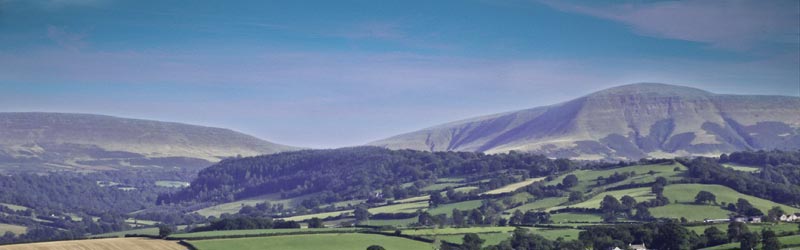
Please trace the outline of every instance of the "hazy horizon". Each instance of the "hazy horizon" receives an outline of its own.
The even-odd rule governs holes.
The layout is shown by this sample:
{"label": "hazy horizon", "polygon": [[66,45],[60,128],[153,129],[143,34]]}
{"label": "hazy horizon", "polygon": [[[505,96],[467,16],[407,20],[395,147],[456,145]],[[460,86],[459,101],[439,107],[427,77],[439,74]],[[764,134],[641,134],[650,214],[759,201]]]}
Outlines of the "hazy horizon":
{"label": "hazy horizon", "polygon": [[655,82],[693,87],[720,94],[752,94],[800,96],[800,4],[796,1],[693,1],[640,3],[527,1],[413,2],[391,3],[353,2],[319,3],[315,6],[282,2],[251,2],[233,6],[211,2],[105,1],[0,1],[0,112],[59,112],[99,114],[228,128],[281,144],[315,148],[353,146],[455,120],[558,103],[610,87],[640,82]]}

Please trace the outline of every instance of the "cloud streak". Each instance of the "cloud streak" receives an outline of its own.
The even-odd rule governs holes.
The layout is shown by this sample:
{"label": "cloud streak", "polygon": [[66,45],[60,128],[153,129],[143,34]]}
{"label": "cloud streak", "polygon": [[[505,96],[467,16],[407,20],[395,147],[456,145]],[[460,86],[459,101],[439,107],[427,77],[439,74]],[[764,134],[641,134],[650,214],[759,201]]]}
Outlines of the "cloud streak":
{"label": "cloud streak", "polygon": [[645,2],[604,6],[591,6],[583,4],[576,4],[547,0],[539,1],[560,11],[578,13],[618,22],[628,25],[638,33],[648,36],[705,43],[717,48],[736,50],[751,50],[760,43],[786,43],[796,45],[800,42],[800,2],[792,0],[784,1],[728,0],[700,0]]}

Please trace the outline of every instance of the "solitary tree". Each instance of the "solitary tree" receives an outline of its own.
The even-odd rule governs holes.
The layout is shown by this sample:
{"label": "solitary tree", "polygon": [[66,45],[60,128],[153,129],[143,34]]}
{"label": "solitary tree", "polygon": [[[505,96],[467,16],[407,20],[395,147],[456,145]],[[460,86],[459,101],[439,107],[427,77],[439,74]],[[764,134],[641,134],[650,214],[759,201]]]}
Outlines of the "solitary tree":
{"label": "solitary tree", "polygon": [[354,213],[356,221],[360,222],[363,221],[368,220],[370,216],[370,214],[366,207],[364,206],[358,206],[354,211]]}
{"label": "solitary tree", "polygon": [[714,194],[707,191],[700,191],[695,197],[695,203],[699,204],[712,203],[716,204],[716,198]]}
{"label": "solitary tree", "polygon": [[314,217],[310,219],[308,223],[308,228],[322,228],[324,227],[323,223],[321,219],[317,217]]}
{"label": "solitary tree", "polygon": [[764,230],[766,231],[762,231],[762,238],[763,250],[777,250],[781,249],[781,244],[777,237],[777,236],[774,231],[770,230]]}
{"label": "solitary tree", "polygon": [[368,247],[367,250],[385,250],[385,248],[379,245],[372,245]]}
{"label": "solitary tree", "polygon": [[173,233],[174,233],[175,229],[177,229],[173,226],[164,224],[159,224],[158,229],[159,227],[159,237],[164,238]]}
{"label": "solitary tree", "polygon": [[569,175],[568,175],[563,179],[562,184],[565,188],[570,188],[576,186],[579,182],[579,181],[576,175],[572,174],[571,174]]}
{"label": "solitary tree", "polygon": [[740,236],[739,243],[740,241],[740,249],[743,250],[751,250],[756,248],[758,243],[759,243],[759,236],[757,233],[749,232]]}
{"label": "solitary tree", "polygon": [[484,240],[480,238],[477,234],[473,233],[467,233],[463,238],[462,249],[465,250],[480,250]]}

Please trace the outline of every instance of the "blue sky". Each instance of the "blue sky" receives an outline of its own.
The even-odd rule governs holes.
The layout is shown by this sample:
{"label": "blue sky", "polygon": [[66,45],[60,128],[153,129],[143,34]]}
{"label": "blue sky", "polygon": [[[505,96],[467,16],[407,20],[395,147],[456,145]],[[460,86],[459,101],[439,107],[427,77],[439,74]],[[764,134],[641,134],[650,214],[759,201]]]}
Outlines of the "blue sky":
{"label": "blue sky", "polygon": [[91,0],[0,0],[0,111],[41,111],[95,113],[226,127],[280,143],[310,147],[336,147],[362,144],[381,138],[463,118],[553,104],[613,86],[638,82],[662,82],[696,87],[719,93],[785,95],[800,96],[800,1],[699,0],[675,1],[389,1],[142,1]]}

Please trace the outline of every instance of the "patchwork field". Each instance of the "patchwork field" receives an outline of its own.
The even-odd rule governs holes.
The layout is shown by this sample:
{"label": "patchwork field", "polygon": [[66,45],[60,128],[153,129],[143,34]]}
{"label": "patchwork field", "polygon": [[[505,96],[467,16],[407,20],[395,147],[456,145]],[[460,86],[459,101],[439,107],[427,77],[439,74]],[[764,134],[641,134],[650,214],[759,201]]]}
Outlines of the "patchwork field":
{"label": "patchwork field", "polygon": [[160,187],[179,188],[187,187],[191,184],[189,182],[179,181],[157,181],[156,180],[155,185]]}
{"label": "patchwork field", "polygon": [[307,233],[309,234],[327,232],[335,233],[338,232],[355,232],[360,229],[354,228],[302,228],[300,229],[266,229],[244,230],[235,230],[215,231],[197,232],[191,233],[173,234],[169,237],[186,239],[210,237],[243,236],[268,235],[280,235],[300,233]]}
{"label": "patchwork field", "polygon": [[371,234],[348,233],[350,234],[321,234],[299,235],[248,238],[232,239],[224,239],[189,241],[189,242],[200,250],[227,250],[231,249],[244,250],[257,250],[270,249],[293,250],[326,249],[327,250],[344,250],[365,249],[371,245],[379,245],[383,247],[387,250],[403,250],[416,249],[414,250],[436,249],[434,245],[403,238]]}
{"label": "patchwork field", "polygon": [[254,206],[259,203],[262,203],[267,201],[273,204],[283,204],[285,207],[290,208],[295,206],[304,199],[310,198],[313,194],[286,199],[281,199],[280,194],[276,193],[231,202],[220,204],[195,211],[203,216],[214,216],[218,217],[224,213],[235,214],[245,205]]}
{"label": "patchwork field", "polygon": [[482,194],[491,195],[497,194],[508,193],[516,191],[516,190],[524,187],[536,182],[541,181],[545,179],[545,177],[541,177],[537,178],[533,178],[525,180],[520,182],[514,183],[495,189],[482,193]]}
{"label": "patchwork field", "polygon": [[23,211],[29,209],[28,207],[22,206],[6,203],[0,203],[0,206],[4,206],[12,210],[17,211]]}
{"label": "patchwork field", "polygon": [[567,197],[550,197],[542,199],[529,203],[527,203],[521,206],[514,208],[506,210],[506,212],[512,213],[513,211],[518,210],[525,212],[531,210],[543,210],[555,207],[569,200]]}
{"label": "patchwork field", "polygon": [[10,224],[0,223],[0,235],[4,234],[6,232],[11,232],[17,235],[25,233],[27,231],[27,227],[23,226],[15,225]]}
{"label": "patchwork field", "polygon": [[[606,188],[620,185],[629,184],[634,182],[639,183],[645,183],[654,181],[658,177],[664,177],[670,180],[680,179],[679,175],[686,171],[686,167],[678,163],[665,165],[664,164],[642,165],[638,165],[626,167],[604,170],[579,170],[557,177],[545,185],[556,185],[562,182],[565,176],[571,174],[575,174],[579,181],[577,185],[570,190],[587,192],[595,186],[598,177],[607,177],[615,173],[631,172],[635,172],[635,176],[629,178],[623,181],[609,185],[605,185]],[[673,170],[677,167],[679,171]],[[650,174],[651,170],[654,174]]]}
{"label": "patchwork field", "polygon": [[[800,248],[800,235],[794,235],[790,236],[786,236],[778,238],[782,245],[786,246],[790,246],[794,248],[782,248],[785,249],[796,249]],[[704,250],[732,250],[739,249],[740,244],[737,242],[735,243],[731,243],[712,247],[708,248],[704,248]]]}
{"label": "patchwork field", "polygon": [[186,247],[178,244],[174,241],[161,240],[141,238],[111,238],[109,239],[97,239],[85,240],[63,241],[24,244],[8,245],[0,246],[0,250],[151,250],[155,249],[164,250],[185,250]]}
{"label": "patchwork field", "polygon": [[731,164],[725,163],[727,164],[721,164],[724,166],[731,169],[746,172],[756,172],[760,171],[760,168],[756,167],[739,165],[735,164]]}
{"label": "patchwork field", "polygon": [[800,212],[800,209],[795,208],[756,197],[740,193],[730,188],[724,186],[718,185],[692,184],[679,184],[675,185],[667,185],[664,191],[664,195],[669,198],[671,202],[677,201],[681,203],[690,203],[694,202],[694,198],[699,191],[707,191],[714,194],[718,203],[724,202],[731,203],[735,203],[739,198],[743,198],[747,200],[755,207],[766,213],[771,208],[775,206],[779,206],[786,212]]}

